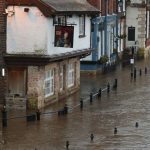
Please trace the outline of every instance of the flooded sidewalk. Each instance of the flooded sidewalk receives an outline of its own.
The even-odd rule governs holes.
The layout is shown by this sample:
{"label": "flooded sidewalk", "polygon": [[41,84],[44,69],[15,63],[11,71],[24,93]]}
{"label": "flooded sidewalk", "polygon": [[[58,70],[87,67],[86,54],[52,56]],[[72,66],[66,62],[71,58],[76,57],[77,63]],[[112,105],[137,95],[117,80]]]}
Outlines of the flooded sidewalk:
{"label": "flooded sidewalk", "polygon": [[[150,149],[150,110],[150,70],[148,70],[147,76],[143,73],[140,77],[138,71],[136,81],[130,79],[130,67],[123,68],[119,67],[116,71],[105,75],[89,76],[81,76],[81,87],[80,91],[71,96],[48,107],[42,112],[49,112],[57,110],[64,107],[66,103],[69,107],[72,107],[79,104],[81,98],[85,99],[89,96],[91,92],[95,92],[102,88],[107,86],[108,82],[112,83],[116,77],[118,80],[118,87],[116,91],[111,89],[109,95],[106,91],[102,93],[101,99],[95,98],[92,104],[88,101],[83,104],[83,110],[78,107],[66,115],[58,116],[58,114],[48,114],[42,115],[40,121],[30,122],[26,122],[26,118],[14,119],[8,120],[8,128],[3,128],[0,134],[2,140],[0,145],[0,149],[5,150],[61,150],[66,149],[66,141],[69,141],[69,150],[119,150],[123,149],[132,150]],[[148,62],[139,62],[135,65],[138,69],[146,66],[150,69],[150,65]],[[19,115],[23,115],[24,112],[17,111],[8,113],[12,116]],[[91,142],[90,135],[93,134],[94,136],[93,142]],[[114,128],[117,127],[117,134],[114,136]],[[138,121],[138,127],[134,126]]]}

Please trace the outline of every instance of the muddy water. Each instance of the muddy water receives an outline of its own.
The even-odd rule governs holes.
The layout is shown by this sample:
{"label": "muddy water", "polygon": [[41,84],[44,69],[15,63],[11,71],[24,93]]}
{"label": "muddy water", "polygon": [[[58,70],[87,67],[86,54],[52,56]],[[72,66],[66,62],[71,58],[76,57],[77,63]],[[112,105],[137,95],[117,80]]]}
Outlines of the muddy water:
{"label": "muddy water", "polygon": [[[2,144],[0,144],[0,148],[3,150],[35,150],[35,148],[38,150],[61,150],[65,149],[65,143],[68,139],[70,143],[69,150],[120,150],[125,149],[130,150],[137,150],[150,149],[150,70],[147,75],[143,75],[139,77],[138,73],[136,81],[130,81],[130,68],[128,67],[124,68],[118,67],[117,71],[106,75],[97,75],[96,77],[90,76],[81,76],[81,88],[79,92],[71,96],[66,99],[47,108],[43,111],[47,112],[55,110],[64,106],[66,102],[70,108],[79,103],[81,97],[85,98],[88,97],[91,91],[96,92],[100,87],[102,88],[106,86],[107,82],[112,82],[117,76],[118,80],[118,87],[117,91],[111,91],[108,95],[105,91],[102,95],[101,99],[95,99],[91,106],[89,101],[85,102],[82,112],[79,107],[78,107],[72,111],[66,116],[57,117],[57,114],[50,115],[50,114],[41,116],[41,121],[37,122],[26,122],[24,118],[22,119],[9,120],[7,128],[2,130]],[[140,62],[136,64],[136,66],[144,68],[145,64],[149,66],[149,70],[150,66],[147,62]],[[17,112],[9,112],[9,116],[24,114],[24,112],[15,111]],[[90,140],[90,135],[92,132],[94,135],[94,140],[92,143]],[[117,135],[114,135],[114,127],[117,127],[118,130]],[[134,127],[136,122],[139,122],[139,128]]]}

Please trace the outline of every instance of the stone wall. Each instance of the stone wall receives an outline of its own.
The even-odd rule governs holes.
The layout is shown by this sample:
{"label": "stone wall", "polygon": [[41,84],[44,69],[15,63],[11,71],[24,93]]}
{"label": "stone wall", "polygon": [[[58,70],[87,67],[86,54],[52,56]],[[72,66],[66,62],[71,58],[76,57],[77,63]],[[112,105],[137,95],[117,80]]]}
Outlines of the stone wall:
{"label": "stone wall", "polygon": [[3,104],[4,102],[5,97],[6,85],[6,77],[2,77],[2,68],[6,67],[5,66],[3,58],[3,53],[7,52],[6,51],[6,15],[4,14],[5,10],[5,0],[0,0],[0,104]]}
{"label": "stone wall", "polygon": [[[73,59],[64,60],[60,62],[51,63],[45,66],[40,67],[36,66],[30,66],[28,67],[27,86],[28,104],[28,108],[31,109],[41,108],[64,98],[67,96],[72,94],[78,90],[80,85],[80,59],[78,58],[71,58]],[[54,95],[50,96],[45,98],[44,93],[44,85],[45,75],[45,71],[50,70],[50,69],[54,69]],[[69,88],[67,86],[67,65],[70,63],[74,63],[75,65],[75,85]],[[64,69],[64,88],[61,92],[60,89],[59,74],[60,70],[60,66],[63,66],[61,65],[65,66]]]}
{"label": "stone wall", "polygon": [[36,109],[39,103],[41,103],[41,101],[40,101],[43,91],[43,90],[42,86],[44,81],[43,77],[44,71],[44,67],[33,66],[29,66],[27,72],[27,95],[28,99],[27,97],[28,100],[27,105],[29,109]]}

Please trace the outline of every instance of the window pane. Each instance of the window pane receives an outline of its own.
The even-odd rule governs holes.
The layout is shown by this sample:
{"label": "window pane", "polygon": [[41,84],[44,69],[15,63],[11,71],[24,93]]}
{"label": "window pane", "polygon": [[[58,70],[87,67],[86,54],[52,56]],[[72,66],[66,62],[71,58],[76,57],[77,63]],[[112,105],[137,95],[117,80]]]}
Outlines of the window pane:
{"label": "window pane", "polygon": [[50,85],[50,80],[49,80],[45,82],[45,88],[48,88]]}
{"label": "window pane", "polygon": [[64,90],[63,89],[63,66],[61,66],[60,69],[60,91]]}
{"label": "window pane", "polygon": [[74,85],[74,64],[69,64],[68,67],[68,87],[70,87]]}
{"label": "window pane", "polygon": [[84,35],[85,33],[84,34],[85,30],[85,21],[84,16],[80,16],[82,17],[79,17],[79,33],[80,35]]}
{"label": "window pane", "polygon": [[45,76],[45,95],[46,97],[51,95],[54,94],[54,69],[52,70],[46,71]]}

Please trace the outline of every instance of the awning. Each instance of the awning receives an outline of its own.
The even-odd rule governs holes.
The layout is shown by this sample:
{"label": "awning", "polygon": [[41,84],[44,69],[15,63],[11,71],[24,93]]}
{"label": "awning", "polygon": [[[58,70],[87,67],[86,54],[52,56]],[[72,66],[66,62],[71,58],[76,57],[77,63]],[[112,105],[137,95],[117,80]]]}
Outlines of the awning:
{"label": "awning", "polygon": [[78,50],[70,52],[58,54],[52,55],[44,55],[28,54],[4,54],[4,58],[6,65],[11,66],[30,66],[28,65],[36,66],[40,66],[45,65],[51,62],[61,61],[65,59],[68,59],[76,57],[83,58],[89,55],[90,55],[92,50],[90,49],[86,49],[82,50]]}

